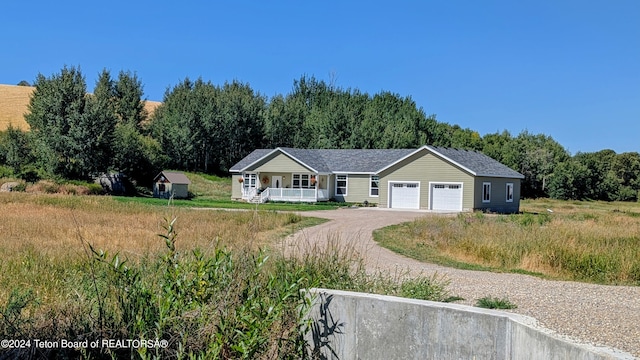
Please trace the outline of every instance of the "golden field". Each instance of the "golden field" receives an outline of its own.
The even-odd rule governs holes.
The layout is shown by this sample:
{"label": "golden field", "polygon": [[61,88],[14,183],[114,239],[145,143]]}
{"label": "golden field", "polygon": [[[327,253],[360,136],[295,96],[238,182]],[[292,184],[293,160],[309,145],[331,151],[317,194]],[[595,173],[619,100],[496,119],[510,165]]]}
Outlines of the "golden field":
{"label": "golden field", "polygon": [[0,193],[0,234],[0,283],[6,284],[0,293],[0,305],[5,301],[9,290],[15,288],[33,288],[44,302],[56,301],[50,297],[63,298],[69,294],[60,293],[62,288],[58,282],[79,270],[79,265],[89,260],[87,243],[112,255],[120,254],[120,258],[135,263],[150,257],[158,257],[166,251],[165,241],[158,235],[165,234],[166,219],[177,218],[175,226],[177,235],[176,248],[178,252],[186,254],[197,248],[207,254],[219,247],[234,249],[253,249],[270,247],[278,253],[277,240],[284,234],[300,227],[315,223],[316,219],[302,219],[299,215],[278,213],[271,211],[243,211],[197,210],[168,206],[162,207],[122,202],[108,196],[81,196],[54,194]]}
{"label": "golden field", "polygon": [[[28,106],[31,95],[35,88],[33,87],[9,85],[0,85],[0,131],[7,129],[11,125],[16,128],[27,130],[29,127],[23,116],[28,112]],[[146,101],[145,107],[149,114],[152,114],[161,103],[154,101]]]}

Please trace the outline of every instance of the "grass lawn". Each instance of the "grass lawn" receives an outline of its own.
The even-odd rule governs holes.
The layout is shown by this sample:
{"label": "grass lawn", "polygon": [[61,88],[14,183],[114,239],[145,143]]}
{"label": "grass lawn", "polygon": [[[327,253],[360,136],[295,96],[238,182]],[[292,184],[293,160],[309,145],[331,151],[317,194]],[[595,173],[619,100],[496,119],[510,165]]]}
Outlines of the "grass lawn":
{"label": "grass lawn", "polygon": [[454,216],[431,215],[415,221],[385,228],[374,232],[374,239],[382,246],[417,260],[466,269],[527,273],[552,278],[610,284],[623,284],[640,285],[640,205],[636,203],[561,201],[540,199],[522,201],[521,206],[522,214],[502,215],[475,213],[464,213]]}
{"label": "grass lawn", "polygon": [[198,197],[190,200],[184,200],[178,199],[169,201],[164,199],[137,197],[114,197],[115,200],[125,203],[134,203],[157,206],[167,206],[168,204],[178,207],[203,208],[237,209],[269,211],[298,211],[329,210],[336,209],[346,206],[344,203],[322,202],[314,203],[274,203],[272,202],[260,204],[253,204],[244,202],[229,200],[222,200]]}
{"label": "grass lawn", "polygon": [[[230,178],[198,173],[185,173],[191,181],[190,192],[195,196],[189,200],[172,200],[171,205],[178,207],[205,208],[237,209],[279,211],[297,211],[330,210],[351,205],[346,203],[325,202],[309,203],[282,203],[272,202],[260,204],[253,204],[240,201],[235,201],[231,200],[231,182]],[[134,203],[157,206],[167,206],[169,200],[146,197],[113,197],[118,201],[128,203]]]}

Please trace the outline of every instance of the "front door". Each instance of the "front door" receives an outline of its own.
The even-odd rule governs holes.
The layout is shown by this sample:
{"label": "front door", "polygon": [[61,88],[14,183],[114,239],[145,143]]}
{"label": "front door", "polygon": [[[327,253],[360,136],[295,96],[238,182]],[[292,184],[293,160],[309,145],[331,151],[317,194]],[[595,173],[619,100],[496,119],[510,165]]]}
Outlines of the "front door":
{"label": "front door", "polygon": [[271,179],[271,187],[274,188],[281,188],[282,186],[282,176],[272,176]]}

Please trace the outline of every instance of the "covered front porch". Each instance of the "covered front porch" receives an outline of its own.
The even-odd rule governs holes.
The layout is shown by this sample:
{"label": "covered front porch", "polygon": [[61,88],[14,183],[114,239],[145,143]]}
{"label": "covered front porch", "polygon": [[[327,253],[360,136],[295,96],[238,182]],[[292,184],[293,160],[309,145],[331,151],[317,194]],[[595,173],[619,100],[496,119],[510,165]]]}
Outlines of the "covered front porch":
{"label": "covered front porch", "polygon": [[247,173],[242,174],[240,178],[243,200],[256,203],[262,203],[270,201],[297,202],[311,202],[326,201],[330,200],[329,179],[330,174],[296,173]]}

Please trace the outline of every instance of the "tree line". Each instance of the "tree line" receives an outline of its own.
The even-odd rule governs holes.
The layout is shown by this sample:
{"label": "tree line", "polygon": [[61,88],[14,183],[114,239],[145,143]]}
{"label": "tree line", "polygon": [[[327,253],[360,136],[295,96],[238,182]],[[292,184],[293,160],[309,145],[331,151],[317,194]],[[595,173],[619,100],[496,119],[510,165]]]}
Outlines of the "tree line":
{"label": "tree line", "polygon": [[572,155],[551,136],[524,131],[515,136],[506,131],[481,136],[478,132],[436,120],[436,115],[427,115],[411,98],[384,91],[371,95],[355,89],[344,89],[312,77],[302,76],[294,82],[290,92],[268,98],[251,88],[250,84],[234,81],[216,85],[207,81],[186,79],[165,91],[161,105],[150,115],[145,112],[142,84],[135,73],[121,71],[115,79],[107,69],[100,73],[92,94],[88,94],[85,79],[79,68],[65,66],[60,72],[47,77],[39,74],[33,84],[35,88],[25,119],[31,127],[28,133],[12,128],[0,133],[0,173],[13,174],[29,181],[44,177],[89,180],[102,173],[122,172],[140,185],[148,185],[155,174],[162,168],[208,173],[225,174],[232,165],[255,149],[279,147],[364,149],[383,148],[416,148],[426,144],[480,151],[523,174],[522,193],[524,197],[637,201],[640,188],[640,155],[636,152],[617,154],[611,150]]}

